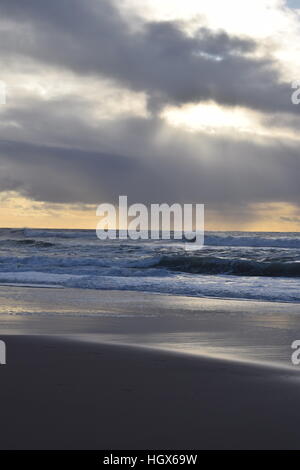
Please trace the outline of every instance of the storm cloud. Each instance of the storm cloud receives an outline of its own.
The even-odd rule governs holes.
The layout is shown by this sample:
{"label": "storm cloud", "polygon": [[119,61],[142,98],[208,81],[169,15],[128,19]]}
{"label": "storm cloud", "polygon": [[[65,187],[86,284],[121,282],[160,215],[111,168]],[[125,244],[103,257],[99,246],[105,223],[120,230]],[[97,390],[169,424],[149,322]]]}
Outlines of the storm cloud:
{"label": "storm cloud", "polygon": [[138,29],[133,29],[115,5],[107,0],[55,0],[47,3],[36,0],[1,0],[0,13],[6,27],[0,31],[0,52],[10,62],[14,56],[19,61],[33,59],[71,70],[82,75],[94,74],[111,78],[135,90],[144,91],[149,94],[149,101],[162,104],[168,102],[180,104],[185,103],[212,100],[225,105],[239,105],[270,112],[283,111],[293,113],[296,109],[290,105],[290,84],[282,81],[275,62],[268,57],[256,58],[252,54],[259,46],[253,39],[230,36],[226,32],[211,32],[206,25],[200,25],[196,33],[191,37],[185,33],[177,22],[152,22],[140,24]]}
{"label": "storm cloud", "polygon": [[[91,145],[84,148],[72,147],[72,142],[76,140],[77,124],[70,121],[65,129],[68,139],[56,145],[46,145],[21,141],[0,141],[1,160],[9,178],[2,182],[2,189],[10,189],[12,177],[16,188],[22,193],[34,199],[55,202],[75,202],[94,203],[102,200],[117,201],[119,194],[126,194],[134,201],[149,202],[202,201],[208,204],[216,204],[226,202],[233,205],[250,202],[270,201],[285,201],[296,204],[299,198],[299,186],[298,177],[300,170],[299,148],[294,142],[283,142],[277,139],[262,143],[243,140],[233,140],[226,137],[212,137],[202,133],[192,134],[170,128],[159,118],[145,119],[129,118],[103,122],[96,131]],[[58,143],[60,138],[54,131],[65,123],[57,117],[48,115],[48,131]],[[95,149],[113,148],[113,154]],[[82,124],[82,136],[84,133],[84,124]]]}
{"label": "storm cloud", "polygon": [[[52,203],[75,203],[96,204],[103,201],[117,201],[119,194],[126,194],[134,202],[200,202],[216,207],[225,203],[234,206],[265,202],[284,202],[296,205],[299,200],[298,178],[300,167],[299,141],[289,134],[277,136],[234,132],[221,134],[201,129],[194,132],[172,125],[162,117],[161,111],[170,105],[181,109],[186,105],[213,102],[227,109],[235,107],[262,114],[264,123],[271,129],[281,126],[293,133],[299,124],[299,108],[291,104],[291,85],[282,77],[280,64],[268,52],[270,44],[261,45],[257,39],[214,30],[202,20],[190,35],[179,21],[147,22],[128,14],[117,3],[106,0],[54,0],[50,2],[35,0],[0,0],[0,55],[3,69],[13,82],[22,73],[32,76],[53,71],[67,84],[69,73],[78,85],[78,93],[66,92],[58,96],[41,96],[30,83],[19,96],[12,96],[7,105],[0,110],[0,191],[16,191],[32,199]],[[123,115],[95,116],[99,103],[83,93],[82,82],[86,79],[94,80],[101,96],[101,83],[107,81],[113,89],[119,87],[145,96],[146,106],[145,116],[137,116],[127,110]],[[117,96],[112,91],[111,99],[118,108]]]}

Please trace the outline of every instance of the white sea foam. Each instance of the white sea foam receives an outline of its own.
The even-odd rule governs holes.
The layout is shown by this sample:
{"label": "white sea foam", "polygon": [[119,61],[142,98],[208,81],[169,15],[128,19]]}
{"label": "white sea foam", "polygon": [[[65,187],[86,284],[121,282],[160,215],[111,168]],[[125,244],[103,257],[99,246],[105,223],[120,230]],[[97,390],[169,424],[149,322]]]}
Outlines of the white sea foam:
{"label": "white sea foam", "polygon": [[127,290],[162,293],[191,296],[246,299],[285,302],[300,302],[299,279],[289,279],[261,277],[238,277],[233,276],[179,275],[168,277],[129,277],[107,276],[94,276],[55,274],[27,271],[29,272],[0,273],[0,284],[10,283],[55,286],[90,289],[115,290]]}

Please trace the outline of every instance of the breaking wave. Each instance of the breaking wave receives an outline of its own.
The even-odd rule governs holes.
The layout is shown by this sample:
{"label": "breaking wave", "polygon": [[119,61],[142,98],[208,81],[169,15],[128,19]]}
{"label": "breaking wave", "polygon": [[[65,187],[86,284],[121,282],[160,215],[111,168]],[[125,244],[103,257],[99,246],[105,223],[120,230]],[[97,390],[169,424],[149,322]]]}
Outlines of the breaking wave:
{"label": "breaking wave", "polygon": [[157,265],[158,266],[181,272],[199,274],[224,274],[244,276],[260,276],[283,277],[300,277],[300,262],[280,262],[276,261],[270,262],[261,261],[263,262],[243,259],[229,259],[214,257],[188,256],[163,256]]}

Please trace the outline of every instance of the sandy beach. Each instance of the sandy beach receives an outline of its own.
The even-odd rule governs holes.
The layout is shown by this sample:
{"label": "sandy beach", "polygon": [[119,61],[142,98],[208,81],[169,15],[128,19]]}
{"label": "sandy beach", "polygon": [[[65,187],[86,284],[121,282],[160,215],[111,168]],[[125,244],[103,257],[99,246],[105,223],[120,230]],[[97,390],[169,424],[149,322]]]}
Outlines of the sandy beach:
{"label": "sandy beach", "polygon": [[36,289],[6,286],[0,288],[0,318],[1,338],[7,345],[7,364],[0,367],[0,382],[1,418],[0,449],[120,449],[298,449],[300,440],[299,369],[290,365],[291,340],[296,338],[299,327],[298,304],[257,303],[181,297],[129,292],[85,291],[70,289]]}
{"label": "sandy beach", "polygon": [[0,397],[2,404],[0,442],[1,449],[254,449],[298,449],[300,440],[300,413],[299,400],[300,382],[297,375],[276,369],[157,351],[147,351],[131,347],[80,343],[47,337],[29,336],[10,336],[5,338],[9,353],[7,366],[1,366],[0,373],[1,380]]}

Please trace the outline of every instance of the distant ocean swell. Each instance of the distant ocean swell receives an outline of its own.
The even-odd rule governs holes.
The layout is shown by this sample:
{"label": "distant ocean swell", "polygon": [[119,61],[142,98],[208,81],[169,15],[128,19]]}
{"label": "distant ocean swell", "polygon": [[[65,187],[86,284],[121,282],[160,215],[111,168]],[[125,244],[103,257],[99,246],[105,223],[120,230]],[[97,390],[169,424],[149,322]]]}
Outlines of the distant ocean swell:
{"label": "distant ocean swell", "polygon": [[[217,246],[224,247],[228,246],[237,247],[266,247],[291,248],[300,249],[300,233],[280,233],[264,232],[260,233],[238,232],[232,232],[232,234],[225,232],[209,232],[205,234],[205,246]],[[85,239],[95,239],[96,235],[94,230],[59,230],[21,229],[0,229],[0,236],[7,235],[7,241],[14,242],[21,237],[25,243],[27,239],[32,239],[32,242],[38,241],[34,239],[46,238],[59,241],[64,239],[68,240]],[[9,236],[13,237],[10,240]]]}

